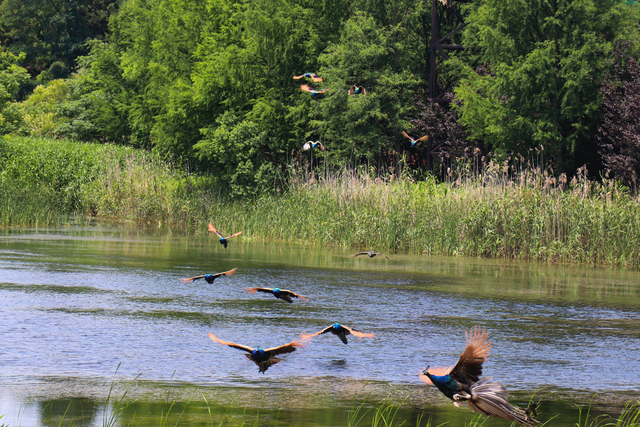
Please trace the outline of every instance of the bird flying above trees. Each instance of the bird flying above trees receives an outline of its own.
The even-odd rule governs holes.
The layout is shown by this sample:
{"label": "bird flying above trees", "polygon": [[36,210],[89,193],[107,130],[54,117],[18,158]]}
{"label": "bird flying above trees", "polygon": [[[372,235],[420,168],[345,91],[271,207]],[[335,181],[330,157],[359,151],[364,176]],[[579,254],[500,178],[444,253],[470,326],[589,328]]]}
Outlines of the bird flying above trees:
{"label": "bird flying above trees", "polygon": [[324,152],[325,150],[325,148],[323,144],[319,141],[308,141],[303,145],[302,149],[306,151],[312,148],[316,148],[316,146],[318,146],[320,150]]}
{"label": "bird flying above trees", "polygon": [[359,338],[373,338],[375,334],[371,333],[367,333],[355,330],[339,323],[335,323],[329,326],[322,330],[313,334],[301,334],[301,339],[307,340],[319,335],[324,334],[329,332],[339,337],[344,344],[348,344],[346,336],[351,334]]}
{"label": "bird flying above trees", "polygon": [[474,327],[466,334],[466,348],[454,366],[446,367],[428,368],[422,371],[420,378],[425,383],[434,385],[457,406],[466,402],[472,410],[481,414],[506,419],[527,427],[539,422],[530,416],[528,411],[513,406],[507,401],[508,393],[502,384],[487,377],[480,380],[482,373],[482,365],[489,355],[491,347],[491,342],[487,340],[488,334],[484,328]]}
{"label": "bird flying above trees", "polygon": [[429,136],[427,135],[422,136],[421,138],[415,139],[414,139],[408,135],[405,131],[402,131],[402,134],[411,141],[411,145],[414,146],[415,146],[417,142],[422,142],[420,141],[428,140]]}
{"label": "bird flying above trees", "polygon": [[294,352],[297,348],[305,346],[304,344],[296,340],[290,343],[277,347],[267,349],[263,349],[259,347],[254,348],[219,339],[212,332],[207,335],[215,342],[248,352],[245,356],[259,367],[259,372],[264,373],[269,367],[282,361],[283,360],[274,356],[282,354]]}
{"label": "bird flying above trees", "polygon": [[372,250],[368,251],[364,251],[350,256],[352,257],[356,257],[362,255],[366,255],[370,258],[372,258],[378,255],[382,256],[388,259],[390,259],[389,257],[385,255]]}
{"label": "bird flying above trees", "polygon": [[233,234],[229,236],[225,237],[210,223],[208,225],[208,231],[216,234],[219,236],[220,242],[224,247],[225,248],[227,248],[228,240],[229,239],[237,236],[241,234],[242,233],[241,231]]}
{"label": "bird flying above trees", "polygon": [[215,280],[216,279],[224,275],[229,276],[233,275],[236,272],[237,268],[233,268],[232,270],[227,271],[214,274],[208,274],[194,277],[190,278],[186,278],[180,279],[183,283],[189,283],[195,280],[201,279],[204,278],[207,283],[212,284]]}
{"label": "bird flying above trees", "polygon": [[293,76],[293,79],[300,79],[304,77],[308,77],[312,79],[315,82],[321,82],[323,81],[322,77],[318,76],[314,73],[307,73],[297,76]]}
{"label": "bird flying above trees", "polygon": [[313,96],[319,95],[320,94],[324,94],[327,90],[328,92],[329,88],[321,90],[320,91],[315,89],[312,87],[303,84],[303,85],[300,86],[301,90],[309,93]]}
{"label": "bird flying above trees", "polygon": [[350,95],[358,95],[363,94],[361,95],[366,95],[366,91],[364,87],[355,85],[356,86],[351,86],[347,93]]}
{"label": "bird flying above trees", "polygon": [[292,298],[296,298],[301,299],[308,302],[309,300],[305,297],[296,293],[291,291],[278,288],[251,287],[250,287],[248,287],[244,290],[252,294],[257,292],[270,293],[276,298],[284,300],[292,304]]}

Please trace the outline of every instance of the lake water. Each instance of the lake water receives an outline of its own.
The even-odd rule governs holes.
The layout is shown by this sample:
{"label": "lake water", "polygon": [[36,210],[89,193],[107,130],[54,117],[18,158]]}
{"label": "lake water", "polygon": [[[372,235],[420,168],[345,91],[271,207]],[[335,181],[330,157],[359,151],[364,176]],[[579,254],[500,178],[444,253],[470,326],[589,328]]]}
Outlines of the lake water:
{"label": "lake water", "polygon": [[[532,393],[542,400],[539,420],[555,417],[547,426],[573,425],[578,419],[578,404],[593,404],[596,411],[617,414],[628,400],[640,396],[640,272],[489,260],[389,254],[391,259],[348,256],[353,252],[330,248],[308,248],[284,244],[264,245],[232,240],[226,250],[210,235],[186,235],[92,226],[44,229],[0,229],[0,416],[0,425],[19,426],[230,425],[345,426],[367,410],[392,404],[399,409],[396,418],[414,426],[422,416],[422,423],[463,425],[475,416],[469,408],[457,408],[433,387],[422,384],[417,376],[424,367],[453,365],[465,347],[465,332],[476,324],[488,328],[493,347],[483,373],[503,383],[511,393],[511,403],[525,405]],[[347,346],[330,334],[320,335],[262,375],[242,351],[212,342],[206,334],[253,347],[272,347],[291,342],[302,333],[312,333],[336,322],[376,334],[373,339],[351,337]],[[266,294],[247,294],[245,286],[278,287],[294,291],[310,299],[289,304]],[[220,278],[210,285],[202,279],[185,285],[178,279],[237,268],[236,275]],[[485,426],[509,426],[507,421],[490,419]],[[371,425],[372,409],[358,425]]]}

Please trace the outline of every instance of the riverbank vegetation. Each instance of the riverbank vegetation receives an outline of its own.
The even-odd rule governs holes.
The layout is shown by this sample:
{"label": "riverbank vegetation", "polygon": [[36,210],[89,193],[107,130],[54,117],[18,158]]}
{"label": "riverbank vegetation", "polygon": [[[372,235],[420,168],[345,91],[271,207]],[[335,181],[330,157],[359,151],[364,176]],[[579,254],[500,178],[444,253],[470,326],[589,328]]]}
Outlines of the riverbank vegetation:
{"label": "riverbank vegetation", "polygon": [[169,227],[192,232],[205,232],[209,220],[224,230],[244,231],[241,238],[256,241],[281,241],[359,249],[375,248],[386,251],[438,255],[468,256],[640,267],[640,200],[616,180],[592,181],[584,169],[570,180],[564,175],[556,177],[530,163],[523,162],[517,167],[491,162],[479,169],[464,163],[443,183],[430,176],[416,180],[407,174],[398,179],[393,174],[381,178],[366,168],[331,170],[309,176],[302,165],[294,162],[287,166],[288,175],[273,183],[272,193],[236,200],[216,190],[221,184],[214,177],[192,173],[145,150],[119,146],[43,139],[5,137],[0,143],[0,223],[8,226],[52,224],[64,224],[69,216],[127,223],[150,227]]}
{"label": "riverbank vegetation", "polygon": [[[636,267],[640,264],[637,185],[640,169],[638,116],[640,112],[639,7],[636,1],[561,0],[554,2],[508,4],[497,0],[471,2],[396,0],[387,5],[363,1],[281,1],[89,0],[42,5],[36,0],[5,0],[0,8],[0,95],[0,133],[6,135],[0,146],[0,223],[5,225],[61,223],[67,215],[201,231],[210,219],[224,229],[242,229],[244,238],[431,254],[479,256]],[[432,13],[439,18],[439,37],[451,33],[445,42],[473,48],[448,52],[438,63],[432,54]],[[321,142],[320,149],[303,150],[306,140]],[[305,85],[329,91],[316,95],[302,89]],[[349,93],[354,86],[363,86],[362,94]],[[432,65],[439,77],[429,80]]]}

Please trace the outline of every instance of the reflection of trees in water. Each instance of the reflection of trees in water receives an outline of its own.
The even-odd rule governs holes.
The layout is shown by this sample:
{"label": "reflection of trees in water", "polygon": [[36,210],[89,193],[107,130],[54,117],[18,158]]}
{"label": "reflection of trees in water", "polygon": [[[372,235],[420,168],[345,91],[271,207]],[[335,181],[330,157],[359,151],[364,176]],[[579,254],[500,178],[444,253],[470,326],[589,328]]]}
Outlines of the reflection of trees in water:
{"label": "reflection of trees in water", "polygon": [[72,425],[76,427],[89,427],[95,424],[95,420],[101,420],[103,405],[94,400],[86,398],[74,398],[72,399],[59,399],[40,401],[36,403],[40,408],[38,412],[40,414],[39,421],[39,425],[50,427],[58,427],[61,425]]}

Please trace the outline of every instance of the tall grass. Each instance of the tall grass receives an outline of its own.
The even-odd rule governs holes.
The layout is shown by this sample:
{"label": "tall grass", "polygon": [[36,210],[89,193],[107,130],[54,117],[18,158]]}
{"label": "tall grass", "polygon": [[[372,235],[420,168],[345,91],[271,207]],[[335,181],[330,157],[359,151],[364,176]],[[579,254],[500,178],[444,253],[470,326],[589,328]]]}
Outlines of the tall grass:
{"label": "tall grass", "polygon": [[508,177],[494,168],[485,175],[463,177],[453,182],[439,184],[431,178],[417,183],[407,179],[385,181],[348,173],[322,180],[314,185],[294,186],[284,197],[264,197],[252,203],[235,204],[236,212],[220,209],[212,209],[213,214],[248,235],[264,240],[277,239],[326,245],[442,255],[461,255],[499,258],[618,265],[638,267],[640,260],[640,203],[614,181],[592,182],[582,173],[571,183],[556,181],[540,171],[523,171],[518,177]]}
{"label": "tall grass", "polygon": [[282,241],[357,249],[362,248],[423,254],[482,257],[640,267],[640,199],[612,180],[592,181],[582,169],[570,182],[564,174],[557,178],[539,168],[527,167],[515,171],[509,166],[490,163],[473,171],[462,167],[450,176],[449,182],[439,183],[433,178],[414,180],[409,177],[383,179],[352,171],[326,172],[309,180],[307,174],[300,171],[290,175],[288,191],[245,200],[228,200],[213,177],[191,174],[149,152],[123,147],[28,138],[5,137],[0,143],[0,225],[37,224],[63,222],[70,215],[151,226],[204,231],[209,220],[227,232],[243,231],[242,238],[258,241]]}

